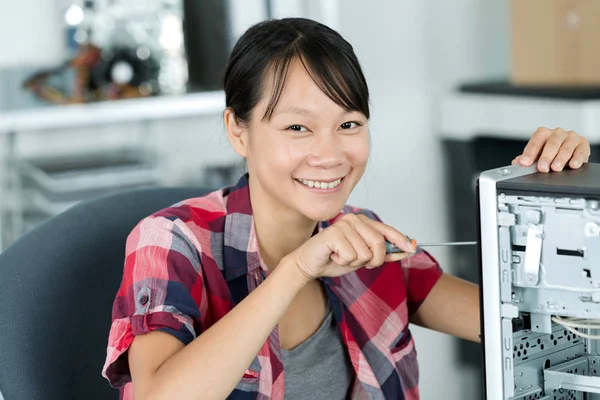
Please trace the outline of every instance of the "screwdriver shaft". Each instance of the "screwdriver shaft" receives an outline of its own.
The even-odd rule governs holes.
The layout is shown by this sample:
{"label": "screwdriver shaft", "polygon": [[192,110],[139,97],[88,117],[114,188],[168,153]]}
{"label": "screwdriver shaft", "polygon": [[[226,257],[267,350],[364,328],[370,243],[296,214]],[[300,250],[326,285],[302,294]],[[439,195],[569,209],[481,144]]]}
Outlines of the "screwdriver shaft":
{"label": "screwdriver shaft", "polygon": [[[445,242],[423,243],[416,243],[420,247],[427,247],[448,246],[465,246],[476,245],[479,243],[476,241],[467,241],[465,242]],[[386,253],[401,253],[405,251],[397,247],[391,243],[386,241]]]}
{"label": "screwdriver shaft", "polygon": [[477,241],[468,241],[464,242],[449,242],[429,243],[419,243],[419,246],[423,247],[440,246],[464,246],[477,245]]}

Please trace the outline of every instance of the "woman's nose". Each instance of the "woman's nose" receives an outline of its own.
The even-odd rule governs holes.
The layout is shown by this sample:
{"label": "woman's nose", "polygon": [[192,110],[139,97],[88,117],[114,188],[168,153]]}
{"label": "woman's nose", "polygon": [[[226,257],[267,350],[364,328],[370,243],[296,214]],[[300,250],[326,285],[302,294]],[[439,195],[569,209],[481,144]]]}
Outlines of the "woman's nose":
{"label": "woman's nose", "polygon": [[332,168],[338,166],[344,162],[344,153],[341,141],[333,134],[327,134],[325,135],[316,135],[314,144],[311,153],[307,159],[310,166],[323,168]]}

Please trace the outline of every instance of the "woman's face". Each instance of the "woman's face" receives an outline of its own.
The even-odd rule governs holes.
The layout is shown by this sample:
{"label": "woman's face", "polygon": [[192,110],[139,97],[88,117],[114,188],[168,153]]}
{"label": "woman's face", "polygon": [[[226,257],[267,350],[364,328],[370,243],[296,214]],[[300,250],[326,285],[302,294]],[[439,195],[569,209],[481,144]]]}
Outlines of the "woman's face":
{"label": "woman's face", "polygon": [[299,62],[292,62],[284,89],[270,121],[262,121],[271,93],[271,87],[267,87],[266,94],[253,111],[250,124],[244,135],[246,142],[245,151],[252,188],[262,201],[267,200],[274,206],[298,213],[314,221],[328,220],[336,216],[346,203],[351,192],[364,173],[370,152],[370,141],[366,116],[359,112],[348,112],[331,100],[314,82]]}

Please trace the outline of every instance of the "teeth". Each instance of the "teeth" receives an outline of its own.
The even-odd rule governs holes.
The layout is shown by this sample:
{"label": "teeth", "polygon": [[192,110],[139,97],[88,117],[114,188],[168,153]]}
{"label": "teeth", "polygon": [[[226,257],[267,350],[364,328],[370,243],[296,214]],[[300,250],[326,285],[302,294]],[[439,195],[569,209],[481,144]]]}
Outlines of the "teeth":
{"label": "teeth", "polygon": [[326,182],[314,181],[302,179],[298,179],[298,181],[307,186],[311,188],[316,187],[314,188],[325,189],[332,189],[339,185],[340,184],[342,179],[341,178],[331,182]]}

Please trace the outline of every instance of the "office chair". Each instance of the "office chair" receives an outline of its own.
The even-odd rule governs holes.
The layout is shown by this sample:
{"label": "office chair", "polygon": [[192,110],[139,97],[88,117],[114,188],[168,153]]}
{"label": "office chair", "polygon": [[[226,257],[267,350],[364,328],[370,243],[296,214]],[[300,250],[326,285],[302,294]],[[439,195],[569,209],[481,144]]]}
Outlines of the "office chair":
{"label": "office chair", "polygon": [[31,231],[0,254],[0,391],[6,400],[97,400],[118,399],[118,390],[112,388],[100,374],[105,358],[113,301],[121,281],[126,237],[139,221],[150,214],[184,199],[202,196],[209,191],[198,188],[152,188],[120,193],[82,203],[53,218]]}

